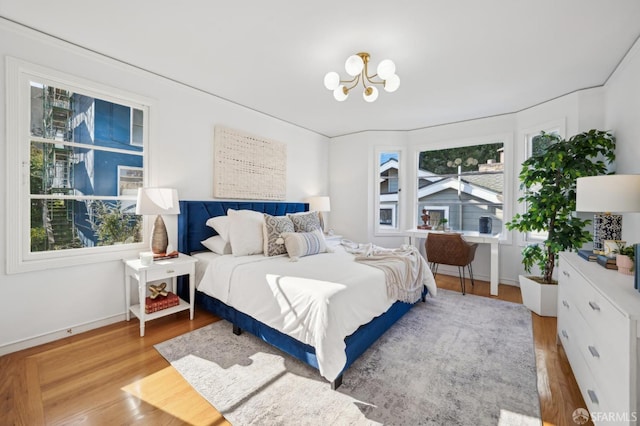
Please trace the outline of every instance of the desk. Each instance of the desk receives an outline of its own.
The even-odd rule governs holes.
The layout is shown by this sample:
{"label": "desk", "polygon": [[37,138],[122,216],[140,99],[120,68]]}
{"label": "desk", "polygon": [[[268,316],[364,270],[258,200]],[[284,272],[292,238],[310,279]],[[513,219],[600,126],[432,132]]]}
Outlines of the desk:
{"label": "desk", "polygon": [[[490,244],[491,248],[491,261],[490,284],[490,294],[497,296],[498,294],[499,272],[499,246],[500,234],[482,234],[476,231],[458,231],[467,242],[486,244]],[[442,231],[415,229],[405,230],[405,234],[409,237],[410,244],[416,246],[416,239],[419,238],[426,239],[428,233],[433,232],[444,232]]]}

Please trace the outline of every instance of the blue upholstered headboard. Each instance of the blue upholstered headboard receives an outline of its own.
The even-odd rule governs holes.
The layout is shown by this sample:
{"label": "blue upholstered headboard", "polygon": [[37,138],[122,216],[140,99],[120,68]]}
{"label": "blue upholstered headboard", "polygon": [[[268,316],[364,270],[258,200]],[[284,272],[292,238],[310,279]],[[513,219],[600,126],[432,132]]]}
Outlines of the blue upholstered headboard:
{"label": "blue upholstered headboard", "polygon": [[272,202],[242,201],[237,202],[231,201],[180,201],[180,213],[178,217],[178,251],[188,254],[192,252],[206,250],[206,248],[200,242],[216,234],[214,230],[206,225],[206,221],[212,217],[226,215],[229,208],[236,210],[252,210],[269,214],[275,216],[280,216],[290,213],[308,211],[308,204],[295,202]]}

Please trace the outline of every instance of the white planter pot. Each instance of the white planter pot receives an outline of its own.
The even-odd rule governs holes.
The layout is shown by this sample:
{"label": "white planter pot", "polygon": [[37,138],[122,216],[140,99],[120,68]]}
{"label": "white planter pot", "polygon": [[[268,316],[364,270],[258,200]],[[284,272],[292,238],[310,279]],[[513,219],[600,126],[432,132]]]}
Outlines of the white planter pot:
{"label": "white planter pot", "polygon": [[546,284],[541,284],[525,276],[519,275],[519,281],[522,295],[523,303],[525,306],[535,313],[541,316],[557,317],[557,297],[558,285]]}

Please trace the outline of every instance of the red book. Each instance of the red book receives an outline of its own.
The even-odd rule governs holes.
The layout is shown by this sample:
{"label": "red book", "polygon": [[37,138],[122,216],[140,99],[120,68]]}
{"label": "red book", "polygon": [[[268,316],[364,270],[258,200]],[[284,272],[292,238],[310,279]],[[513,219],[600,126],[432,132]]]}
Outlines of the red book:
{"label": "red book", "polygon": [[165,296],[158,296],[154,299],[149,298],[151,297],[146,297],[145,306],[145,313],[149,314],[160,310],[179,305],[179,298],[175,293],[170,292]]}

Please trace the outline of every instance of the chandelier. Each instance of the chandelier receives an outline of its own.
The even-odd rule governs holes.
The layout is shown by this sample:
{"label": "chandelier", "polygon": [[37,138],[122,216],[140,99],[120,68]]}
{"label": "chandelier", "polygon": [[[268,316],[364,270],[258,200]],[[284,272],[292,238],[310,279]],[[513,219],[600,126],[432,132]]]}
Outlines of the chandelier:
{"label": "chandelier", "polygon": [[394,92],[399,88],[400,80],[398,76],[395,72],[396,68],[394,62],[388,59],[383,60],[378,64],[377,73],[369,76],[368,69],[370,54],[365,52],[361,52],[347,58],[345,65],[346,72],[354,78],[347,80],[342,80],[337,72],[328,72],[324,78],[324,84],[327,89],[333,91],[334,98],[340,102],[346,100],[350,91],[356,87],[361,81],[363,88],[363,99],[368,102],[373,102],[378,98],[379,92],[375,85],[383,85],[385,91],[390,92]]}

